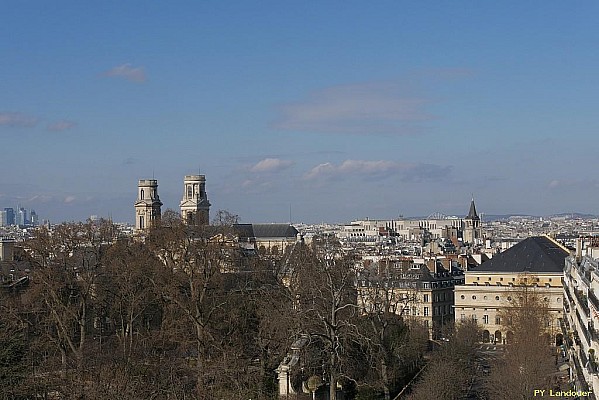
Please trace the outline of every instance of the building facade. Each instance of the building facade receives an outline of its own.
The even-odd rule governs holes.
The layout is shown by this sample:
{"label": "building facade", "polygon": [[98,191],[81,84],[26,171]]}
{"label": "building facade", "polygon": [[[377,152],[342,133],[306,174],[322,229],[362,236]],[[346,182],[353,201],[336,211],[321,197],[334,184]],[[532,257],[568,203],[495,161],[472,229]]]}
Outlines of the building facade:
{"label": "building facade", "polygon": [[465,272],[465,285],[455,287],[455,322],[472,318],[481,325],[483,332],[482,342],[509,343],[511,332],[507,331],[501,320],[501,312],[512,304],[512,297],[518,295],[518,291],[524,287],[528,290],[532,290],[546,302],[551,319],[548,331],[558,343],[561,339],[561,323],[563,315],[563,290],[562,281],[565,259],[569,254],[569,250],[545,235],[526,239],[475,268]]}
{"label": "building facade", "polygon": [[424,260],[398,260],[394,261],[382,260],[368,266],[357,274],[357,293],[358,305],[364,314],[386,311],[402,316],[405,320],[419,322],[428,328],[430,337],[434,339],[439,338],[443,335],[443,326],[454,321],[454,286],[464,284],[463,270],[457,268],[445,269],[438,263],[433,261],[432,266],[427,266]]}
{"label": "building facade", "polygon": [[599,369],[597,363],[599,347],[599,261],[588,254],[582,255],[581,243],[578,242],[576,255],[571,256],[566,259],[564,274],[564,319],[563,334],[565,338],[564,346],[567,350],[570,362],[570,376],[577,390],[591,390],[595,393],[599,393]]}

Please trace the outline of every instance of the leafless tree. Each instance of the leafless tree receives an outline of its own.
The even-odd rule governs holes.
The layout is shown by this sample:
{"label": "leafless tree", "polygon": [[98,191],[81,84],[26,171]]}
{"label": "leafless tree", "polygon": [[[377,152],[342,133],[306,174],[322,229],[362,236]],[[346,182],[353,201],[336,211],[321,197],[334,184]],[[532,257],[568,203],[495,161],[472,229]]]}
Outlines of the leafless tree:
{"label": "leafless tree", "polygon": [[357,314],[356,294],[354,284],[355,277],[352,259],[342,254],[334,243],[327,240],[312,248],[301,246],[296,252],[292,268],[293,272],[291,284],[291,291],[296,297],[295,307],[303,331],[309,334],[314,346],[320,346],[328,380],[330,400],[335,400],[337,384],[342,378],[348,378],[343,369],[343,365],[347,358],[349,343],[355,332],[355,318]]}
{"label": "leafless tree", "polygon": [[510,339],[506,345],[505,354],[492,365],[491,374],[489,378],[488,390],[493,399],[527,399],[531,397],[535,389],[551,388],[551,374],[556,370],[552,356],[551,339],[548,331],[551,319],[548,309],[548,305],[539,289],[525,284],[523,280],[520,285],[510,291],[511,300],[506,308],[499,313],[504,330],[510,333]]}

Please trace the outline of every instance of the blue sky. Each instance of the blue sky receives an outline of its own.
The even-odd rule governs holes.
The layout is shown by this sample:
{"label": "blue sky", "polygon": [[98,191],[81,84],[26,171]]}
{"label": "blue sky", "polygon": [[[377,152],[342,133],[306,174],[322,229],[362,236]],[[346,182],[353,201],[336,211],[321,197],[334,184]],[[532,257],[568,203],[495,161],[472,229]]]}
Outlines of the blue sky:
{"label": "blue sky", "polygon": [[479,212],[547,214],[573,211],[599,214],[599,180],[596,176],[599,91],[599,52],[598,3],[589,1],[484,2],[478,1],[337,1],[247,1],[184,2],[110,1],[8,1],[3,4],[0,21],[0,207],[21,205],[54,222],[84,219],[93,214],[133,222],[137,179],[157,178],[163,209],[177,209],[183,190],[183,175],[200,172],[207,175],[207,191],[213,210],[228,209],[245,222],[308,221],[344,222],[357,218],[389,218],[440,213],[464,215],[474,194]]}

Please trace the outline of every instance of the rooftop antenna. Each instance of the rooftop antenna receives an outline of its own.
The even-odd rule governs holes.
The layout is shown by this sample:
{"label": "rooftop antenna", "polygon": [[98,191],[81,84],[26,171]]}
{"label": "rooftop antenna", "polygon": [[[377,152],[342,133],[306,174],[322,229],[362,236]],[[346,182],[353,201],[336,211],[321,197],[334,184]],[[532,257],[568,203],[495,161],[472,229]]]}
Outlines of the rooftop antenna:
{"label": "rooftop antenna", "polygon": [[289,208],[289,224],[292,225],[292,206],[290,203]]}

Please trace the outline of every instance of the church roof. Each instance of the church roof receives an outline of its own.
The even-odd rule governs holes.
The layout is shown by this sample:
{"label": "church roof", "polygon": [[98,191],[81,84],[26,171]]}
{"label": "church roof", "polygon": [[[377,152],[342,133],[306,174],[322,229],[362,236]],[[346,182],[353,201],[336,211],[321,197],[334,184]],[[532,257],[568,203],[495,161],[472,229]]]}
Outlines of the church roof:
{"label": "church roof", "polygon": [[473,270],[473,272],[498,272],[521,273],[562,273],[565,265],[565,258],[569,256],[569,252],[548,237],[541,236],[527,238],[505,251],[494,256],[489,260],[484,262]]}
{"label": "church roof", "polygon": [[469,212],[467,217],[465,218],[475,220],[479,220],[479,217],[476,211],[475,202],[474,204],[474,199],[472,199],[470,206]]}
{"label": "church roof", "polygon": [[295,238],[299,232],[292,225],[286,224],[236,224],[234,227],[242,238]]}

